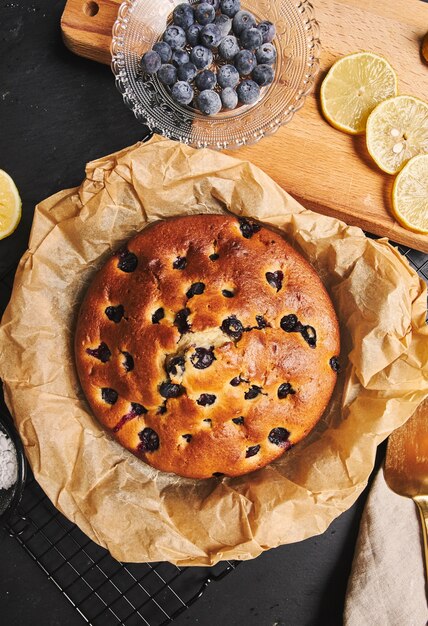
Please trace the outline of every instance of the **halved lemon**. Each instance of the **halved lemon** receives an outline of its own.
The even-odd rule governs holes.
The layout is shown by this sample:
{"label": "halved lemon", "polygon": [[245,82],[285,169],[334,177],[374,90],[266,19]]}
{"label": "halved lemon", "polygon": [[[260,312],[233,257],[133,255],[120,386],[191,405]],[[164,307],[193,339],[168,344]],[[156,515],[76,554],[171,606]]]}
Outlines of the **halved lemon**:
{"label": "halved lemon", "polygon": [[420,233],[428,233],[428,154],[424,154],[412,158],[404,167],[396,178],[393,189],[392,200],[392,206],[394,214],[398,221],[405,227]]}
{"label": "halved lemon", "polygon": [[369,153],[380,168],[390,174],[396,174],[413,157],[419,154],[428,153],[428,104],[414,96],[402,95],[384,101],[377,106],[370,115],[367,122],[367,133],[366,140]]}
{"label": "halved lemon", "polygon": [[21,216],[21,200],[15,184],[12,178],[4,171],[0,169],[0,240],[12,234],[20,222]]}
{"label": "halved lemon", "polygon": [[350,134],[359,134],[365,131],[368,116],[378,103],[397,94],[397,77],[393,69],[386,59],[376,54],[368,52],[358,52],[342,57],[332,66],[322,84],[321,89],[321,104],[323,113],[327,120],[336,128]]}

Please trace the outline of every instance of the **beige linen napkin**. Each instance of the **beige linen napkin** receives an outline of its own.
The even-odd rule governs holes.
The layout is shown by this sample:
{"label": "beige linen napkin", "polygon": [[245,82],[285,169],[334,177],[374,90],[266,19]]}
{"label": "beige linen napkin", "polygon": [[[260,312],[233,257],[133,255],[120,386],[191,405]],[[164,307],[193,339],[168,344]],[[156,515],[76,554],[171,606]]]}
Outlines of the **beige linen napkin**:
{"label": "beige linen napkin", "polygon": [[428,610],[425,589],[425,579],[422,539],[419,518],[415,505],[412,500],[395,494],[386,484],[382,470],[380,470],[373,483],[363,514],[347,591],[344,614],[344,626],[425,626],[428,621]]}

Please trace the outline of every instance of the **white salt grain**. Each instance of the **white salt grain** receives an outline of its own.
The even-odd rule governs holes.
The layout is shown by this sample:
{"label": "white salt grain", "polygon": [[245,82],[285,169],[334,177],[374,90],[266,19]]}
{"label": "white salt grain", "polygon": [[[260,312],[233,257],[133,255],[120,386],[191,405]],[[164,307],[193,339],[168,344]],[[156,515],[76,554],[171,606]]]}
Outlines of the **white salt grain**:
{"label": "white salt grain", "polygon": [[9,437],[7,437],[5,433],[0,430],[0,489],[8,489],[16,483],[18,470],[16,451],[13,443]]}

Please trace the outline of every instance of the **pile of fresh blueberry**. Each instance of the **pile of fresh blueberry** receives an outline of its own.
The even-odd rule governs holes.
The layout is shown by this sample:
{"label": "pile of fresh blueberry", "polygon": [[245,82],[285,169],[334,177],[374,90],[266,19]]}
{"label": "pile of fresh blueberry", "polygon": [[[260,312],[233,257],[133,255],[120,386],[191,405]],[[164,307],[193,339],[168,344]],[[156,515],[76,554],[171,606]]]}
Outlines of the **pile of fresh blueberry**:
{"label": "pile of fresh blueberry", "polygon": [[263,21],[258,24],[253,14],[240,8],[240,0],[206,0],[196,5],[182,3],[175,7],[171,24],[165,30],[162,41],[156,43],[141,59],[141,68],[145,73],[157,75],[161,83],[169,88],[172,98],[179,104],[192,106],[207,115],[217,114],[221,109],[230,110],[235,109],[239,103],[246,105],[254,104],[260,98],[260,88],[269,85],[274,79],[274,64],[276,60],[276,50],[272,43],[275,36],[275,27],[270,21]]}

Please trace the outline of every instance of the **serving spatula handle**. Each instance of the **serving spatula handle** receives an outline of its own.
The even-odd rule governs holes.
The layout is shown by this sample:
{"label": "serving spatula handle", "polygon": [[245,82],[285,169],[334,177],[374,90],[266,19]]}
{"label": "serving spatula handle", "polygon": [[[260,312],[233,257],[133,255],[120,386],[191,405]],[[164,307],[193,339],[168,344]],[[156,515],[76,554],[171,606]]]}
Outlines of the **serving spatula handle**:
{"label": "serving spatula handle", "polygon": [[428,496],[415,496],[414,499],[420,514],[422,527],[423,540],[424,544],[425,564],[426,585],[428,593]]}

